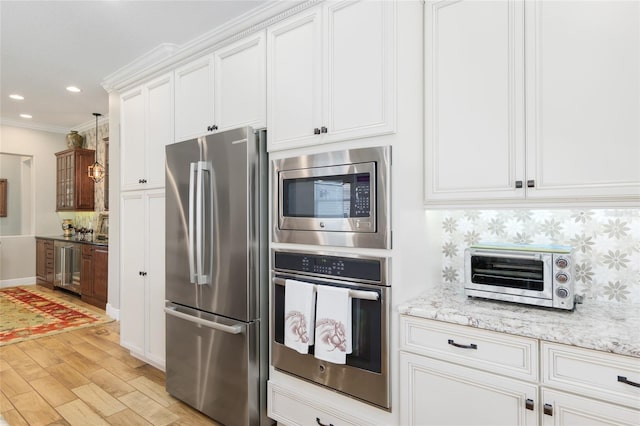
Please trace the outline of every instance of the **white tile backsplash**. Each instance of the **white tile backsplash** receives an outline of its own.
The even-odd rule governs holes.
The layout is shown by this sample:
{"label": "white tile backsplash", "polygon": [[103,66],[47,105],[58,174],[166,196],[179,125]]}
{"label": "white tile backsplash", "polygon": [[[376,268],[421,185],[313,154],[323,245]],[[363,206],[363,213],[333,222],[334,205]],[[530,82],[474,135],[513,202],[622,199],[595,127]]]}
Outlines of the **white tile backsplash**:
{"label": "white tile backsplash", "polygon": [[574,247],[576,286],[577,293],[594,300],[630,303],[640,303],[640,209],[554,210],[460,210],[442,211],[442,217],[442,277],[444,282],[464,282],[464,251],[467,246],[480,242],[497,242],[531,244],[560,244]]}

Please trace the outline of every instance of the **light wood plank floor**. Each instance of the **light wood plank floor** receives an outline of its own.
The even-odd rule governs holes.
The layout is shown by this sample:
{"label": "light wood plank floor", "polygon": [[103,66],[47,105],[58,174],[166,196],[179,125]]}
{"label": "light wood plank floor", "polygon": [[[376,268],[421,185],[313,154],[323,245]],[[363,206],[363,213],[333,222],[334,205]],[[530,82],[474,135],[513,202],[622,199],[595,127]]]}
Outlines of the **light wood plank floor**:
{"label": "light wood plank floor", "polygon": [[[165,377],[163,372],[129,355],[129,351],[119,346],[119,322],[113,322],[106,325],[86,328],[0,347],[0,412],[5,422],[12,426],[27,425],[76,425],[83,426],[106,425],[217,425],[212,420],[172,397],[165,390]],[[60,291],[53,291],[55,295],[92,310],[105,312]],[[45,287],[37,286],[40,291],[52,292]]]}

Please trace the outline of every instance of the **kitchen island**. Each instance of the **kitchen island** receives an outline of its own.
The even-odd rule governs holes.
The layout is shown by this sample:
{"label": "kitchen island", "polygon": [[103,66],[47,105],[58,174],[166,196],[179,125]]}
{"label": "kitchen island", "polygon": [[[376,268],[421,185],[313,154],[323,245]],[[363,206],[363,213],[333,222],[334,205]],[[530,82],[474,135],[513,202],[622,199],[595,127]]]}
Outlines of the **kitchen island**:
{"label": "kitchen island", "polygon": [[[102,309],[106,307],[108,284],[108,241],[62,236],[36,236],[36,267],[37,283],[52,289],[57,288],[64,288],[78,294],[82,300]],[[67,256],[63,257],[61,251],[65,247],[67,251]]]}

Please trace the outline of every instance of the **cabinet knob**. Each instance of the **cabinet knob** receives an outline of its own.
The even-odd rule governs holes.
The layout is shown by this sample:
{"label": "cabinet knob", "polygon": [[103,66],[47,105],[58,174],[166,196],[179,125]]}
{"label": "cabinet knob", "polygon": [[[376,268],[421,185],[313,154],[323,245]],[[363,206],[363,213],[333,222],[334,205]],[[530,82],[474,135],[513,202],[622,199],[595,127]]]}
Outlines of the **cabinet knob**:
{"label": "cabinet knob", "polygon": [[553,406],[550,404],[544,404],[543,410],[544,414],[549,416],[553,416]]}
{"label": "cabinet knob", "polygon": [[531,399],[526,399],[525,406],[526,409],[529,410],[533,411],[534,409],[534,401]]}
{"label": "cabinet knob", "polygon": [[315,135],[319,135],[321,132],[319,128],[314,128],[314,133]]}
{"label": "cabinet knob", "polygon": [[530,188],[534,188],[535,186],[535,181],[533,180],[527,180],[527,187]]}
{"label": "cabinet knob", "polygon": [[519,180],[515,182],[515,188],[518,189],[523,188],[523,181],[521,180]]}
{"label": "cabinet knob", "polygon": [[328,131],[328,129],[324,126],[322,126],[321,129],[321,133],[327,133]]}

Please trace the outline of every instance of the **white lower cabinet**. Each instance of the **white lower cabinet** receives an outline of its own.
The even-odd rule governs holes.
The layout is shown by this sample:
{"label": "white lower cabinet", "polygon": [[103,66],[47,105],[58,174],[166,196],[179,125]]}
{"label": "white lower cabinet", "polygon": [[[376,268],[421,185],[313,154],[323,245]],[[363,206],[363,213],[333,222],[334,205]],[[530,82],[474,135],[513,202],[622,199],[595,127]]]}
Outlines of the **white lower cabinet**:
{"label": "white lower cabinet", "polygon": [[545,414],[542,417],[542,426],[577,426],[600,425],[613,425],[636,426],[640,424],[640,411],[609,403],[574,395],[569,393],[556,391],[543,388],[541,394]]}
{"label": "white lower cabinet", "polygon": [[121,262],[120,271],[121,281],[120,328],[121,344],[131,351],[132,355],[164,370],[165,362],[165,317],[164,313],[165,287],[164,249],[165,245],[165,201],[164,189],[123,193],[121,201],[121,233],[120,240]]}
{"label": "white lower cabinet", "polygon": [[505,335],[461,326],[411,317],[401,316],[400,388],[400,419],[402,425],[537,425],[539,417],[537,375],[537,340]]}
{"label": "white lower cabinet", "polygon": [[538,421],[537,398],[537,385],[484,372],[451,363],[417,355],[402,351],[400,355],[400,372],[402,380],[401,399],[401,425],[536,425]]}
{"label": "white lower cabinet", "polygon": [[280,385],[270,380],[267,385],[268,389],[268,416],[280,424],[290,426],[323,425],[327,426],[331,425],[335,426],[342,425],[370,425],[377,423],[369,419],[365,419],[352,416],[356,413],[348,413],[328,404],[324,404],[316,398],[301,392],[299,389]]}
{"label": "white lower cabinet", "polygon": [[609,353],[483,330],[471,327],[402,315],[401,319],[400,368],[400,420],[402,425],[538,425],[545,426],[640,425],[640,358]]}

